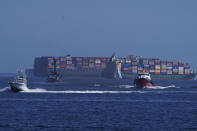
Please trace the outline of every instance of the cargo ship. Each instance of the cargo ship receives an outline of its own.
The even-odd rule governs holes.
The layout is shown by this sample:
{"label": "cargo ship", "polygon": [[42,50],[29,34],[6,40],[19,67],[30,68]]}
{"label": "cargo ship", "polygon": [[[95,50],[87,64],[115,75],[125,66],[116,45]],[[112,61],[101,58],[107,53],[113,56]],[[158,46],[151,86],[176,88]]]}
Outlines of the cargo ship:
{"label": "cargo ship", "polygon": [[54,59],[55,59],[57,71],[62,77],[62,81],[70,82],[75,81],[79,82],[80,81],[86,83],[86,81],[92,81],[93,84],[100,79],[100,81],[112,81],[103,76],[103,73],[106,73],[106,70],[111,71],[111,77],[115,78],[115,74],[122,78],[120,80],[116,79],[115,83],[116,82],[125,83],[131,82],[132,83],[135,78],[140,74],[146,73],[150,74],[153,80],[193,80],[196,75],[194,69],[192,69],[188,63],[172,60],[171,61],[149,58],[145,58],[137,56],[131,55],[127,57],[123,58],[118,58],[118,67],[116,61],[115,65],[108,62],[112,61],[113,57],[72,57],[73,56],[69,55],[57,57],[49,56],[44,56],[35,58],[34,63],[34,75],[41,77],[47,77],[54,69]]}

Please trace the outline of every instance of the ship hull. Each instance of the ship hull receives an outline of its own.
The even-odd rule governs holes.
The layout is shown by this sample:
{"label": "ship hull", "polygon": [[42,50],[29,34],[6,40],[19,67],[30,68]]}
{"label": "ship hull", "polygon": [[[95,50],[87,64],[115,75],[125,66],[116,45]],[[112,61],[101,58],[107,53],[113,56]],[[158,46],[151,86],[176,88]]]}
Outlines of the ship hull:
{"label": "ship hull", "polygon": [[[196,75],[197,74],[183,75],[178,75],[180,74],[174,75],[157,75],[153,74],[152,76],[151,74],[151,78],[154,80],[194,80],[194,79]],[[129,79],[127,78],[135,79],[137,75],[136,73],[136,75],[132,74],[122,74],[123,78]]]}
{"label": "ship hull", "polygon": [[61,78],[58,76],[54,76],[56,77],[51,77],[47,79],[48,81],[49,82],[53,82],[51,83],[55,82],[59,82]]}
{"label": "ship hull", "polygon": [[11,89],[11,91],[16,92],[24,91],[26,86],[25,84],[17,83],[11,82],[9,83],[8,83]]}
{"label": "ship hull", "polygon": [[146,88],[154,86],[153,85],[152,81],[148,80],[144,78],[139,78],[141,79],[135,79],[134,82],[134,86],[138,88]]}
{"label": "ship hull", "polygon": [[121,85],[132,85],[133,81],[132,79],[115,79],[111,78],[95,77],[64,77],[63,79],[62,77],[62,82],[63,82],[67,85],[73,85],[88,86],[106,86]]}
{"label": "ship hull", "polygon": [[[96,71],[93,71],[89,70],[91,71],[86,70],[82,71],[74,70],[59,70],[60,74],[61,72],[62,77],[81,77],[81,78],[85,77],[89,78],[94,77],[98,77],[99,79],[102,75],[100,74],[102,74],[100,70]],[[155,80],[193,80],[195,78],[196,74],[197,73],[192,73],[194,74],[187,74],[189,75],[183,74],[150,74],[152,79]],[[131,74],[121,73],[123,79],[130,79],[134,80],[138,75],[139,74],[135,74],[129,73]]]}
{"label": "ship hull", "polygon": [[[112,85],[133,85],[133,83],[137,75],[134,75],[122,74],[123,78],[122,79],[108,78],[104,78],[100,76],[82,76],[84,75],[78,76],[76,74],[74,75],[69,75],[71,76],[65,75],[67,76],[62,77],[61,82],[65,83],[67,85],[87,85],[91,86],[96,85],[101,85],[105,86]],[[196,75],[151,75],[151,77],[153,81],[156,80],[193,80]]]}

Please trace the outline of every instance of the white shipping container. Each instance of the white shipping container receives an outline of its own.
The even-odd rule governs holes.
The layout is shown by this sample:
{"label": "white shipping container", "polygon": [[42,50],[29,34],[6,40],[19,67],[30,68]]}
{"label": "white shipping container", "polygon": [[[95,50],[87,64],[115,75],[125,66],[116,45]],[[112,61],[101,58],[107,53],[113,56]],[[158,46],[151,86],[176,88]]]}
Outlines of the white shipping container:
{"label": "white shipping container", "polygon": [[173,68],[171,67],[167,67],[167,69],[171,70]]}
{"label": "white shipping container", "polygon": [[179,71],[178,74],[184,74],[184,72],[183,71]]}
{"label": "white shipping container", "polygon": [[148,72],[155,72],[155,70],[151,70]]}
{"label": "white shipping container", "polygon": [[155,67],[155,69],[160,69],[160,67]]}
{"label": "white shipping container", "polygon": [[96,64],[100,64],[101,62],[101,60],[97,59],[95,61]]}
{"label": "white shipping container", "polygon": [[172,74],[172,71],[169,71],[168,69],[167,74]]}
{"label": "white shipping container", "polygon": [[66,63],[69,65],[73,64],[72,63],[72,61],[67,61]]}
{"label": "white shipping container", "polygon": [[184,67],[179,67],[179,70],[184,70]]}
{"label": "white shipping container", "polygon": [[126,59],[126,63],[131,63],[131,59]]}
{"label": "white shipping container", "polygon": [[155,72],[160,72],[160,70],[155,70]]}

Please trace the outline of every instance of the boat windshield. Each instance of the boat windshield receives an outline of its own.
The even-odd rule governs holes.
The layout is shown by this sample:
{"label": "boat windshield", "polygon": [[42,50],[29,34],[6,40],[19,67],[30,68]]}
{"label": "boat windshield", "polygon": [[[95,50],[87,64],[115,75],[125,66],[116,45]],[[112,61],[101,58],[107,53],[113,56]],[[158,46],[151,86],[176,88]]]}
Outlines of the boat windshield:
{"label": "boat windshield", "polygon": [[17,76],[14,80],[14,82],[19,83],[26,83],[26,78],[25,80],[24,76]]}

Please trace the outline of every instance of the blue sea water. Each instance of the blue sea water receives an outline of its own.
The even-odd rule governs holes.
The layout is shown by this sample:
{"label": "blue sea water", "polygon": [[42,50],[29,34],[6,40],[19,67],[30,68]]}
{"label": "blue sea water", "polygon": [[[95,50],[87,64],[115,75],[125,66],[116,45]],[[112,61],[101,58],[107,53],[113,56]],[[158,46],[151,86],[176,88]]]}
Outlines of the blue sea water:
{"label": "blue sea water", "polygon": [[135,130],[139,131],[146,130],[168,130],[176,131],[189,130],[197,130],[197,81],[155,81],[155,86],[150,89],[137,89],[130,85],[121,85],[105,87],[97,85],[87,87],[81,86],[64,86],[66,85],[56,83],[50,84],[44,81],[32,80],[29,81],[28,86],[29,90],[23,91],[25,92],[15,93],[11,92],[7,84],[7,83],[12,78],[8,77],[0,77],[0,130],[45,130],[49,131],[64,130],[100,131],[104,130],[127,131]]}

